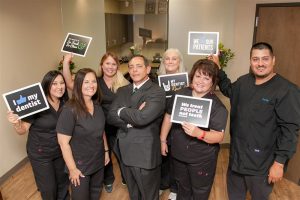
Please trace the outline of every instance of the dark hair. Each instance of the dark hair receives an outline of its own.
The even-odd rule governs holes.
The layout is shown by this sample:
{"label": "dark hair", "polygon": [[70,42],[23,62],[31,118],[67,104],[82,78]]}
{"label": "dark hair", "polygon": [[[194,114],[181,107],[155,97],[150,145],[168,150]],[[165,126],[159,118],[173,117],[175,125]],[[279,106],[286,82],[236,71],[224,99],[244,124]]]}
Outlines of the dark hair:
{"label": "dark hair", "polygon": [[134,58],[139,57],[143,59],[144,63],[144,64],[146,67],[150,65],[148,60],[145,56],[141,55],[135,55],[132,57],[131,58],[128,64],[129,66],[130,61]]}
{"label": "dark hair", "polygon": [[45,74],[41,83],[41,85],[45,94],[45,96],[49,97],[52,101],[53,100],[50,94],[51,87],[53,83],[53,82],[56,78],[56,77],[60,75],[63,78],[65,86],[65,91],[63,95],[60,99],[61,101],[62,99],[65,103],[68,99],[68,95],[67,88],[64,77],[61,72],[60,72],[56,70],[51,70],[53,71],[50,71]]}
{"label": "dark hair", "polygon": [[256,49],[262,50],[265,49],[269,50],[269,51],[272,57],[274,55],[272,46],[269,44],[265,42],[257,42],[259,43],[255,43],[252,47],[250,51],[250,59],[252,55],[252,51]]}
{"label": "dark hair", "polygon": [[194,76],[197,71],[203,74],[212,78],[212,81],[213,83],[211,91],[213,91],[215,88],[218,82],[218,75],[219,69],[217,65],[212,61],[207,59],[200,59],[194,63],[193,67],[191,70],[189,76],[191,84],[192,83]]}
{"label": "dark hair", "polygon": [[73,107],[77,117],[83,117],[88,115],[89,113],[87,107],[86,107],[82,92],[82,87],[85,76],[89,73],[93,73],[94,74],[97,81],[97,88],[96,93],[92,96],[92,100],[99,102],[101,101],[101,94],[99,85],[97,77],[95,71],[89,68],[82,68],[77,72],[74,80],[74,84],[72,97],[70,101],[71,106]]}

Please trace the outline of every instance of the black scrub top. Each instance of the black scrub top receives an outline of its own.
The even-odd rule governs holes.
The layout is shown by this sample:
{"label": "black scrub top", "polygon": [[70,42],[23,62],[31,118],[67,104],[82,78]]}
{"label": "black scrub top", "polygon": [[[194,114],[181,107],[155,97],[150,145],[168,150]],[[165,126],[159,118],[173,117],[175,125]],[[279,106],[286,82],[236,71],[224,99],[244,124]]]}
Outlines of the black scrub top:
{"label": "black scrub top", "polygon": [[51,160],[58,157],[62,156],[61,150],[57,138],[56,125],[64,102],[61,101],[57,112],[49,103],[49,109],[27,117],[22,119],[24,121],[31,124],[29,131],[27,143],[27,154],[30,159],[45,160]]}
{"label": "black scrub top", "polygon": [[[188,163],[197,163],[209,160],[215,157],[219,150],[219,144],[208,144],[205,142],[194,137],[187,135],[182,128],[181,124],[173,123],[170,131],[171,133],[171,148],[172,156],[181,161]],[[204,130],[208,131],[211,129],[218,131],[225,131],[227,119],[228,111],[224,105],[214,93],[209,93],[202,97],[203,98],[212,99],[211,113],[208,128],[201,128]],[[176,92],[176,94],[188,96],[192,96],[192,89],[188,87],[189,88],[184,88]],[[167,113],[171,115],[172,111],[173,103],[175,96],[173,94],[172,101],[167,108]]]}
{"label": "black scrub top", "polygon": [[[101,77],[102,78],[98,78],[99,83],[101,90],[103,96],[102,97],[101,105],[103,109],[104,115],[107,116],[108,112],[113,101],[116,97],[116,94],[111,91],[112,90],[108,88],[103,78]],[[112,136],[116,137],[116,135],[118,128],[114,126],[107,123],[105,124],[105,128],[106,136],[108,137]]]}
{"label": "black scrub top", "polygon": [[86,117],[77,117],[72,108],[69,104],[64,106],[60,116],[58,120],[56,129],[58,133],[64,134],[72,137],[70,141],[70,145],[72,150],[72,154],[77,168],[85,175],[89,175],[95,172],[104,167],[104,150],[103,135],[105,120],[103,111],[101,107],[98,102],[94,102],[94,111],[93,115],[89,115]]}

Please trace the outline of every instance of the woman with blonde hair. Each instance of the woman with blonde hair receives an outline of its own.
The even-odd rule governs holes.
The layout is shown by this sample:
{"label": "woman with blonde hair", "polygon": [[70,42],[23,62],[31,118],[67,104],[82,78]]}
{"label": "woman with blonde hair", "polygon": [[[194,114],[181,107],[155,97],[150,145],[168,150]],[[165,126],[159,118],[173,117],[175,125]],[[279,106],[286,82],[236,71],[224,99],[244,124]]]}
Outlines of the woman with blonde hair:
{"label": "woman with blonde hair", "polygon": [[[100,61],[99,69],[98,73],[99,75],[97,79],[99,83],[102,94],[102,98],[101,105],[106,117],[109,110],[111,104],[115,97],[117,90],[121,87],[129,84],[129,82],[125,79],[123,75],[119,69],[120,64],[118,58],[115,54],[110,52],[106,52],[102,57]],[[104,181],[105,189],[108,193],[112,192],[113,187],[113,183],[115,179],[113,171],[113,163],[111,162],[105,166],[104,175]],[[64,56],[63,67],[63,74],[66,80],[67,88],[72,89],[73,87],[73,82],[70,70],[69,69],[69,64],[72,58],[72,54],[68,54]],[[113,148],[116,139],[117,127],[113,126],[106,123],[105,126],[105,130],[109,148],[109,154],[111,159],[111,151]],[[122,184],[124,185],[125,183],[122,172]]]}
{"label": "woman with blonde hair", "polygon": [[[183,63],[183,57],[181,53],[178,49],[174,48],[169,48],[164,52],[160,66],[158,71],[157,74],[160,75],[172,74],[186,72],[186,70]],[[164,190],[168,188],[170,188],[170,193],[168,199],[172,200],[176,200],[177,192],[177,185],[174,178],[172,159],[170,155],[168,154],[169,155],[164,155],[162,160],[161,175],[160,193]],[[166,98],[166,105],[168,105],[170,101],[170,98]],[[170,150],[170,142],[168,142],[169,148]]]}

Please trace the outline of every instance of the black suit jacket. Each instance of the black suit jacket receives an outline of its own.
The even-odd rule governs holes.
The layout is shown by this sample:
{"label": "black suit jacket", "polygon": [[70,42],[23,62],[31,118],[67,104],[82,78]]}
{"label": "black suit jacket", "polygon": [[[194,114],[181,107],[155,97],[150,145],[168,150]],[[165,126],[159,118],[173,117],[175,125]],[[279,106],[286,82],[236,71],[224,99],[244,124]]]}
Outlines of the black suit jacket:
{"label": "black suit jacket", "polygon": [[[138,91],[132,94],[133,89],[133,85],[131,84],[118,89],[117,96],[112,104],[106,120],[111,124],[120,128],[118,132],[118,148],[123,163],[128,166],[132,166],[147,169],[152,169],[161,164],[160,137],[159,138],[161,121],[164,113],[165,105],[165,94],[164,90],[150,80],[148,80]],[[139,110],[139,106],[144,102],[146,102],[145,107],[141,110]],[[124,107],[121,111],[119,117],[117,113],[118,110],[123,107]],[[127,128],[127,124],[131,124],[133,128]]]}

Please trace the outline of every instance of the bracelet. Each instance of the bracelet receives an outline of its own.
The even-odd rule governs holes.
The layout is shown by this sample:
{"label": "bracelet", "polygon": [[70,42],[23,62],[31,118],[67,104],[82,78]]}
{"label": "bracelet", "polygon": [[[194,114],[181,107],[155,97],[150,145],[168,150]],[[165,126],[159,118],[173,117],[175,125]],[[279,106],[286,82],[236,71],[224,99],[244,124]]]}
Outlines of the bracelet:
{"label": "bracelet", "polygon": [[161,143],[167,143],[167,140],[161,140]]}
{"label": "bracelet", "polygon": [[204,140],[206,133],[206,131],[202,130],[203,131],[201,136],[197,137],[199,140]]}
{"label": "bracelet", "polygon": [[109,152],[111,150],[107,149],[109,150],[105,150],[104,152]]}

